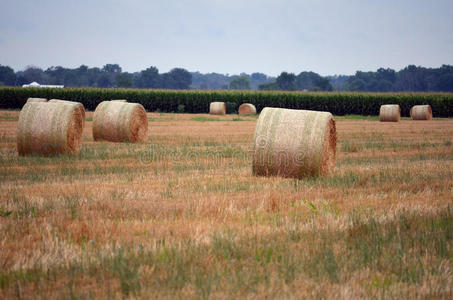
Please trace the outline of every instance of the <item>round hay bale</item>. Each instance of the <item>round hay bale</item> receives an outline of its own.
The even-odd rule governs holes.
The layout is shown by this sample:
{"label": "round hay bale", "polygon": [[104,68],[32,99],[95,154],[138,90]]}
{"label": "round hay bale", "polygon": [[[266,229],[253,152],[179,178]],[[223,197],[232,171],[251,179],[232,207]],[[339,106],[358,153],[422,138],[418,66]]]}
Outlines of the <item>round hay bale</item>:
{"label": "round hay bale", "polygon": [[146,139],[148,128],[148,122],[145,110],[141,104],[115,101],[103,101],[97,106],[93,115],[93,136],[94,140],[105,140],[115,142],[141,142]]}
{"label": "round hay bale", "polygon": [[127,100],[123,99],[119,99],[117,100],[111,100],[109,101],[118,102],[127,102]]}
{"label": "round hay bale", "polygon": [[26,102],[26,103],[33,102],[47,102],[47,99],[43,98],[28,98]]}
{"label": "round hay bale", "polygon": [[78,109],[79,109],[81,113],[84,120],[85,120],[85,115],[86,115],[84,107],[82,103],[78,102],[69,101],[65,100],[56,99],[52,99],[48,101],[51,103],[59,103],[65,105],[70,105],[74,106]]}
{"label": "round hay bale", "polygon": [[210,114],[215,115],[225,115],[226,113],[226,106],[224,102],[211,102],[210,105]]}
{"label": "round hay bale", "polygon": [[239,114],[256,114],[256,107],[252,104],[248,103],[244,103],[240,105],[238,111]]}
{"label": "round hay bale", "polygon": [[263,176],[278,176],[296,178],[311,176],[328,175],[333,171],[336,157],[336,129],[335,122],[331,113],[305,110],[297,110],[266,107],[262,110],[257,123],[254,136],[253,174]]}
{"label": "round hay bale", "polygon": [[432,120],[433,115],[431,106],[429,105],[415,105],[417,106],[413,106],[410,111],[410,115],[413,120]]}
{"label": "round hay bale", "polygon": [[18,122],[17,141],[17,149],[20,156],[36,154],[45,155],[68,154],[77,154],[81,148],[81,140],[83,131],[84,119],[80,109],[74,105],[65,105],[60,103],[40,102],[30,102],[25,104],[20,113]]}
{"label": "round hay bale", "polygon": [[399,105],[395,104],[389,104],[380,106],[379,121],[384,122],[399,122],[401,117],[401,110]]}

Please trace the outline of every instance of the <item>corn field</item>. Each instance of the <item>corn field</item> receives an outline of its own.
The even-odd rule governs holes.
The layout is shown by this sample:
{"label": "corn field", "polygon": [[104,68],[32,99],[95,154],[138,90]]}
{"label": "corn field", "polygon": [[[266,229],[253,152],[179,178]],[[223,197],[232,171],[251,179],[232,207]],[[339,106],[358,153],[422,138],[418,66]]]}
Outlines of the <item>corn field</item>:
{"label": "corn field", "polygon": [[126,99],[130,102],[136,102],[142,104],[147,111],[198,113],[208,113],[210,101],[225,102],[227,107],[227,113],[236,113],[240,103],[250,103],[256,106],[258,113],[265,107],[278,107],[294,109],[302,109],[324,111],[328,111],[336,115],[356,114],[361,115],[378,115],[380,106],[384,104],[399,104],[402,111],[402,116],[409,116],[411,106],[430,104],[436,117],[453,117],[453,93],[360,93],[338,92],[294,92],[272,91],[234,91],[216,90],[206,91],[184,90],[161,90],[127,89],[70,88],[60,89],[6,87],[0,89],[0,108],[7,109],[20,109],[29,97],[40,97],[49,99],[54,98],[80,102],[89,110],[94,110],[100,102],[113,99]]}

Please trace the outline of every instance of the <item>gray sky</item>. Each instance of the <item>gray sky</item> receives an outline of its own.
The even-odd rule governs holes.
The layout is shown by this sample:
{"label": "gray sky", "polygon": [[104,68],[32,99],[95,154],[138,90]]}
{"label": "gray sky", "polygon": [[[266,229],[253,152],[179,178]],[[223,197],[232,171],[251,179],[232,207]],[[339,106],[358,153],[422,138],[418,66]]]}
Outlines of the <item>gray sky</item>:
{"label": "gray sky", "polygon": [[410,64],[439,68],[443,64],[453,64],[453,0],[447,0],[360,0],[300,0],[252,0],[248,1],[232,0],[226,1],[214,0],[168,1],[140,0],[40,0],[0,0],[0,64],[9,65],[17,71],[30,64],[45,68],[58,65],[71,68],[84,64],[90,67],[101,67],[107,63],[118,63],[125,71],[132,72],[155,66],[163,73],[175,67],[183,67],[190,71],[226,73],[231,74],[261,72],[274,76],[283,71],[298,73],[302,71],[313,71],[322,75],[351,74],[358,70],[373,71],[380,67],[388,67],[398,70]]}

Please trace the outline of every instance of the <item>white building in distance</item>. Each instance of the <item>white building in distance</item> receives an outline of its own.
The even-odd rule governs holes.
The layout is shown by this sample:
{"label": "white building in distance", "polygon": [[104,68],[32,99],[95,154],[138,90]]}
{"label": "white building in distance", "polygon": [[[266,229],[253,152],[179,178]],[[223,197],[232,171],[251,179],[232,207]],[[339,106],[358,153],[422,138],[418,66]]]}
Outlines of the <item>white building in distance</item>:
{"label": "white building in distance", "polygon": [[64,88],[64,85],[40,85],[40,84],[36,82],[33,82],[29,84],[25,84],[21,86],[24,88],[30,87],[37,88]]}

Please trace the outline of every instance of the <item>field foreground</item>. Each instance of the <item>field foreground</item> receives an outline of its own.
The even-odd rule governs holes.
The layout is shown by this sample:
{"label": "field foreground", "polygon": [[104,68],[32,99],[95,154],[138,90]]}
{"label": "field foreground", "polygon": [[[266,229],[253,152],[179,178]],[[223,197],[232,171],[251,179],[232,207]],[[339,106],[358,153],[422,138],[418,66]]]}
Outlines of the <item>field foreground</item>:
{"label": "field foreground", "polygon": [[450,298],[453,293],[453,120],[414,121],[404,120],[399,123],[380,123],[373,118],[353,119],[337,117],[338,146],[335,174],[325,178],[300,180],[257,177],[251,175],[251,150],[256,117],[231,115],[221,116],[149,113],[149,134],[145,144],[124,144],[92,141],[91,113],[87,114],[81,154],[74,157],[18,157],[16,150],[17,111],[0,111],[0,298],[230,298],[376,298]]}

